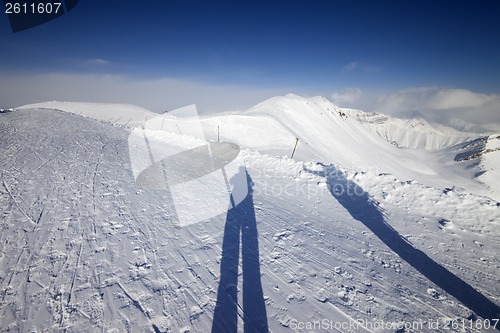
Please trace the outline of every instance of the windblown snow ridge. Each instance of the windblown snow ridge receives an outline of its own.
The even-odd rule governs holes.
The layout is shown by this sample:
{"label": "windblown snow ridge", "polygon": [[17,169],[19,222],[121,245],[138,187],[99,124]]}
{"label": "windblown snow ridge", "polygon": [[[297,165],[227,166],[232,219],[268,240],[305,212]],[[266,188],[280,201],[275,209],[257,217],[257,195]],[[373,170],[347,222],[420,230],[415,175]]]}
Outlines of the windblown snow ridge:
{"label": "windblown snow ridge", "polygon": [[[269,99],[245,111],[220,113],[207,116],[176,117],[168,113],[159,115],[138,106],[118,104],[52,102],[33,104],[21,107],[22,109],[35,108],[48,108],[57,109],[118,125],[162,130],[211,141],[224,141],[236,143],[241,147],[248,148],[276,156],[290,156],[298,138],[298,144],[293,158],[301,161],[320,161],[326,163],[333,163],[358,171],[375,170],[379,173],[390,173],[401,179],[413,179],[430,186],[439,188],[450,187],[458,184],[476,193],[483,194],[500,192],[499,186],[492,177],[476,178],[486,184],[489,189],[480,189],[467,173],[459,171],[450,173],[442,162],[437,159],[434,151],[440,152],[445,147],[450,147],[478,139],[478,135],[459,131],[417,119],[411,120],[396,119],[377,113],[367,113],[357,110],[339,108],[323,97],[306,98],[292,94]],[[475,165],[475,174],[496,169],[490,154],[480,153],[477,157],[484,159],[484,163]],[[400,147],[411,147],[416,149],[404,149]],[[451,162],[455,156],[448,156]],[[489,148],[488,152],[497,152]]]}

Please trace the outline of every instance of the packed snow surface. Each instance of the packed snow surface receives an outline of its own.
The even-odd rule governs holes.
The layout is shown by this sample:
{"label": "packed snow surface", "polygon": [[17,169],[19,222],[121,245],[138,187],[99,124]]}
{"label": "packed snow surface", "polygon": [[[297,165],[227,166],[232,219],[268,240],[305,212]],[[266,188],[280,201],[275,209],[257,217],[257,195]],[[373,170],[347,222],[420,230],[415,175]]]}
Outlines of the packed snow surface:
{"label": "packed snow surface", "polygon": [[[27,106],[0,115],[0,132],[2,136],[0,168],[0,332],[293,332],[475,332],[490,331],[499,317],[500,204],[495,200],[500,141],[497,136],[471,138],[468,133],[449,139],[425,131],[422,149],[403,148],[389,142],[400,135],[384,136],[351,114],[320,97],[310,99],[291,95],[270,99],[244,112],[195,117],[177,117],[175,113],[159,115],[131,105],[50,102]],[[164,145],[178,151],[188,150],[216,140],[237,143],[241,148],[234,162],[245,167],[239,171],[247,178],[248,196],[231,210],[191,225],[180,226],[170,190],[138,187],[131,159],[130,135],[143,135],[148,145]],[[211,199],[205,192],[195,188],[182,199],[192,201],[192,210],[203,209]],[[210,178],[201,178],[200,187],[214,186]],[[289,158],[298,138],[294,159]]]}

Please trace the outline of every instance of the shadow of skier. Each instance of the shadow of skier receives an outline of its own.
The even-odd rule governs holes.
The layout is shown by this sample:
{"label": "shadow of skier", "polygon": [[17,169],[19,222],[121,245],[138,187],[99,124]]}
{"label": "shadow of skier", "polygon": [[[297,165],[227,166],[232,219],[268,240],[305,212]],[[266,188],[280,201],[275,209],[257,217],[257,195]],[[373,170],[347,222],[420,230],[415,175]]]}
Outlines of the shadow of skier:
{"label": "shadow of skier", "polygon": [[303,169],[308,172],[326,178],[329,191],[336,199],[350,214],[353,218],[361,222],[371,231],[386,245],[404,260],[437,286],[452,296],[475,313],[485,319],[495,319],[500,317],[500,307],[484,296],[467,283],[446,269],[410,243],[386,222],[381,208],[371,200],[367,192],[351,180],[346,179],[345,174],[340,170],[331,165],[328,166],[321,164],[324,170],[318,171]]}
{"label": "shadow of skier", "polygon": [[[240,172],[246,175],[248,186],[248,194],[245,199],[234,208],[228,211],[226,221],[222,246],[222,257],[220,267],[220,280],[217,295],[217,300],[212,325],[212,333],[237,333],[238,308],[240,308],[243,318],[244,333],[257,332],[268,332],[268,326],[267,317],[261,282],[258,241],[258,236],[252,191],[252,180],[244,168],[240,168]],[[240,250],[240,235],[241,237],[242,271],[243,283],[243,306],[238,305],[237,296],[239,254]]]}

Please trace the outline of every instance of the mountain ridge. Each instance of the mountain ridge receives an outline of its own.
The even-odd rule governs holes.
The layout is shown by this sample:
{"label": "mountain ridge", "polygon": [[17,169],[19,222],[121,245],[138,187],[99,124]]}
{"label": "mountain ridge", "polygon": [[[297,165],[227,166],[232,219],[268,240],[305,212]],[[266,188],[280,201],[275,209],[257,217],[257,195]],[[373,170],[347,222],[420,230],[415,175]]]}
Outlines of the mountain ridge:
{"label": "mountain ridge", "polygon": [[[482,161],[473,164],[474,174],[470,174],[470,165],[455,160],[455,155],[462,153],[452,151],[485,135],[461,132],[452,128],[428,122],[422,119],[403,120],[378,113],[367,113],[359,110],[340,108],[322,96],[306,98],[293,94],[268,99],[244,111],[196,116],[196,110],[193,106],[189,117],[177,117],[169,112],[159,115],[140,107],[131,105],[59,102],[37,103],[18,108],[55,108],[118,125],[160,129],[213,141],[221,140],[235,143],[243,147],[278,156],[290,156],[297,137],[298,141],[294,159],[304,161],[317,161],[342,165],[358,171],[373,170],[377,173],[390,173],[401,179],[412,179],[431,186],[444,188],[459,185],[477,193],[500,198],[500,185],[495,180],[498,170],[490,159],[481,160],[481,155],[475,155]],[[452,174],[446,170],[447,166],[453,166]],[[481,178],[472,177],[476,174],[482,174]],[[491,177],[485,175],[490,172]]]}

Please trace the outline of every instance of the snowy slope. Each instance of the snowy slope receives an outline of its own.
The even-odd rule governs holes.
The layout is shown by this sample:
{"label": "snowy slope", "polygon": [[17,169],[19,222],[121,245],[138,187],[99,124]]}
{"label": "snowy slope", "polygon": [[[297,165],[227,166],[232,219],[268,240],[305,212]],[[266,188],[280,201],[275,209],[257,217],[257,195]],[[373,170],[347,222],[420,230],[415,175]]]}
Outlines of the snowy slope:
{"label": "snowy slope", "polygon": [[[454,159],[457,147],[435,152],[397,148],[321,98],[305,99],[291,95],[268,100],[241,114],[223,114],[197,119],[180,119],[167,114],[153,123],[147,110],[132,106],[58,103],[55,111],[42,104],[0,115],[1,151],[0,218],[0,331],[157,332],[261,331],[284,332],[402,332],[405,324],[410,332],[466,332],[469,319],[473,320],[472,332],[487,319],[498,318],[499,291],[500,205],[490,198],[470,193],[482,190]],[[132,129],[176,149],[188,149],[205,142],[188,135],[201,136],[195,125],[201,122],[206,139],[216,139],[218,125],[221,139],[242,145],[237,161],[245,165],[254,190],[237,208],[200,223],[182,227],[177,225],[169,191],[137,188],[127,142]],[[294,161],[282,155],[290,155],[296,137],[300,137]],[[191,198],[195,209],[204,203],[194,191]],[[493,137],[484,145],[494,150],[497,142]],[[135,123],[120,119],[122,109]],[[499,163],[493,159],[488,164],[492,168]],[[495,157],[494,152],[483,157]]]}
{"label": "snowy slope", "polygon": [[[458,163],[454,156],[461,153],[453,148],[475,140],[482,135],[457,131],[451,128],[421,120],[403,120],[376,113],[367,113],[357,110],[339,108],[323,97],[305,98],[292,94],[269,99],[244,112],[230,112],[201,117],[197,115],[196,108],[192,106],[159,115],[137,106],[117,104],[50,102],[27,105],[18,109],[45,108],[62,110],[114,124],[140,128],[158,129],[196,137],[204,140],[233,142],[243,147],[278,156],[290,156],[297,138],[300,139],[293,159],[304,161],[319,161],[341,165],[357,171],[371,170],[377,173],[390,173],[401,179],[411,179],[427,185],[439,188],[459,186],[473,193],[491,196],[500,201],[500,185],[493,180],[497,171],[489,172],[492,176],[485,181],[473,176],[486,170],[497,170],[495,162],[476,163],[472,169],[465,163]],[[415,149],[401,149],[401,147],[412,147]]]}
{"label": "snowy slope", "polygon": [[478,156],[475,157],[480,159],[480,167],[482,171],[480,175],[478,175],[478,179],[491,189],[497,193],[500,188],[500,168],[499,170],[500,162],[500,135],[494,135],[487,137],[486,142],[484,148]]}
{"label": "snowy slope", "polygon": [[[401,147],[419,149],[434,150],[446,147],[476,138],[479,134],[455,130],[455,129],[434,123],[432,125],[427,121],[423,119],[409,119],[405,120],[392,117],[377,112],[368,113],[358,110],[342,108],[342,112],[357,119],[361,123],[377,133],[389,142]],[[468,130],[475,129],[462,124],[461,127]]]}
{"label": "snowy slope", "polygon": [[18,109],[40,109],[59,110],[114,124],[137,127],[142,126],[147,119],[152,119],[158,115],[139,106],[128,104],[94,103],[70,102],[53,101],[51,102],[46,102],[30,104],[19,107]]}
{"label": "snowy slope", "polygon": [[[308,99],[292,94],[267,100],[240,114],[220,114],[201,119],[205,132],[205,137],[215,141],[218,127],[221,139],[237,143],[244,147],[252,148],[264,153],[268,153],[279,156],[291,156],[296,136],[299,140],[294,159],[305,161],[322,161],[328,163],[336,163],[354,170],[363,171],[370,170],[376,173],[390,173],[402,179],[412,179],[428,185],[441,188],[459,185],[475,193],[493,196],[500,199],[500,189],[493,182],[489,189],[476,183],[464,167],[454,165],[454,172],[449,171],[450,164],[455,164],[454,155],[446,155],[447,160],[443,160],[441,150],[433,151],[439,147],[443,147],[470,140],[473,134],[461,133],[449,128],[440,127],[440,132],[431,126],[415,122],[421,125],[408,128],[400,121],[392,117],[386,124],[390,124],[386,131],[394,131],[387,138],[366,127],[366,122],[360,120],[360,113],[347,113],[345,109],[340,109],[321,96]],[[427,149],[401,149],[387,141],[397,136],[413,142],[421,142]],[[398,145],[403,145],[403,140]]]}
{"label": "snowy slope", "polygon": [[[472,141],[481,135],[461,132],[436,124],[431,125],[423,120],[405,121],[379,114],[339,108],[323,97],[306,98],[290,94],[269,99],[244,112],[221,113],[204,117],[199,117],[194,106],[159,115],[134,105],[60,102],[50,102],[27,105],[18,109],[57,109],[114,124],[130,127],[157,129],[217,141],[217,136],[223,141],[233,142],[241,146],[277,156],[290,156],[297,136],[299,140],[294,159],[304,161],[318,161],[334,163],[360,171],[370,170],[380,173],[390,173],[402,179],[409,178],[437,188],[460,186],[476,194],[489,195],[500,201],[500,186],[492,179],[487,185],[473,175],[488,169],[496,169],[495,165],[476,164],[471,177],[471,168],[463,163],[456,163],[455,155],[461,153],[449,148]],[[412,146],[426,149],[402,149],[397,147]],[[388,143],[397,140],[397,145]]]}
{"label": "snowy slope", "polygon": [[[475,179],[477,183],[481,183],[486,190],[485,194],[496,200],[500,200],[500,188],[499,184],[500,174],[500,162],[499,158],[500,154],[499,135],[492,135],[490,136],[481,136],[476,139],[452,146],[435,152],[435,159],[450,173],[458,173],[470,179]],[[457,186],[463,187],[461,183],[457,183]],[[469,186],[468,190],[473,190]]]}

